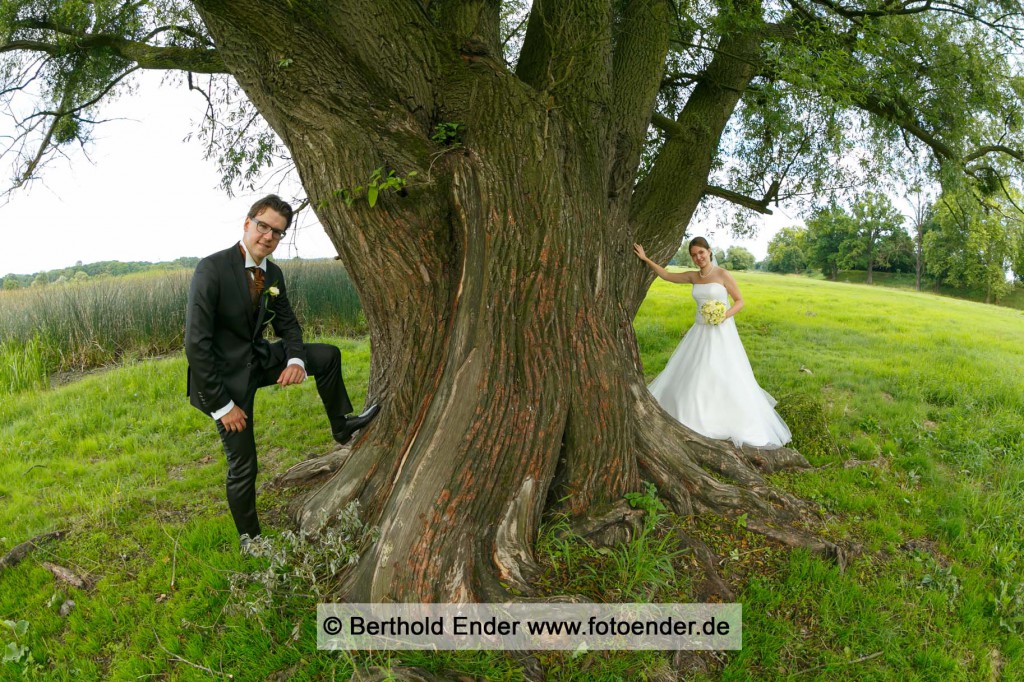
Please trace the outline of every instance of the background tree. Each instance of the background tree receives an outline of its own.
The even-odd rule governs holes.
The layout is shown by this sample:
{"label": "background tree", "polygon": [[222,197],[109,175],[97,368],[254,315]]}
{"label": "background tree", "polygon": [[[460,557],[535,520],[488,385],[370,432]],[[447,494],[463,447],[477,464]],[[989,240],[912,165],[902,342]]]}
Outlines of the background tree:
{"label": "background tree", "polygon": [[766,258],[764,262],[764,269],[771,272],[790,273],[801,273],[807,268],[807,259],[804,253],[804,245],[808,231],[804,228],[794,226],[785,228],[775,235],[769,243]]}
{"label": "background tree", "polygon": [[939,282],[958,288],[977,288],[985,291],[985,303],[997,301],[1008,293],[1012,285],[1008,275],[1013,267],[1019,267],[1018,258],[1024,233],[1020,213],[1010,201],[962,194],[946,194],[940,197],[933,227],[924,237],[925,250],[929,271]]}
{"label": "background tree", "polygon": [[926,233],[935,227],[936,206],[933,198],[919,187],[914,187],[907,197],[912,209],[910,217],[913,229],[913,233],[915,264],[915,287],[916,291],[921,291],[922,276],[925,272],[924,251],[924,237]]}
{"label": "background tree", "polygon": [[876,192],[867,192],[852,204],[852,219],[855,231],[853,235],[843,242],[838,264],[843,268],[856,269],[862,264],[867,273],[866,283],[873,284],[873,271],[877,263],[885,263],[897,256],[909,241],[900,238],[899,232],[906,236],[901,226],[903,217],[886,195]]}
{"label": "background tree", "polygon": [[756,257],[748,250],[739,246],[733,246],[728,249],[727,254],[722,264],[726,269],[735,271],[750,270],[754,269],[756,261]]}
{"label": "background tree", "polygon": [[172,70],[209,101],[209,116],[200,131],[229,188],[250,188],[268,164],[294,164],[310,206],[325,227],[361,296],[373,347],[369,397],[383,404],[382,414],[355,445],[306,470],[313,486],[294,511],[301,526],[312,530],[353,501],[380,536],[345,575],[344,590],[355,601],[503,600],[512,592],[528,594],[535,569],[532,545],[549,499],[586,532],[608,541],[632,532],[621,498],[648,478],[676,512],[744,516],[749,529],[838,557],[837,547],[793,528],[801,505],[766,484],[762,473],[805,461],[793,452],[749,453],[698,437],[670,419],[647,393],[631,322],[654,275],[630,254],[636,240],[660,263],[675,253],[704,197],[767,214],[773,201],[823,196],[830,189],[897,173],[923,157],[924,171],[947,182],[996,185],[1018,179],[1022,157],[1019,52],[1024,16],[1019,2],[703,1],[537,0],[521,17],[504,14],[499,0],[355,0],[341,4],[250,0],[176,2],[7,0],[0,4],[3,109],[18,119],[8,150],[16,186],[28,182],[68,145],[89,143],[104,101],[128,91],[138,69]]}
{"label": "background tree", "polygon": [[857,228],[852,216],[838,204],[834,203],[815,210],[806,222],[807,232],[805,239],[805,255],[809,266],[818,269],[832,280],[836,281],[846,243],[856,238]]}

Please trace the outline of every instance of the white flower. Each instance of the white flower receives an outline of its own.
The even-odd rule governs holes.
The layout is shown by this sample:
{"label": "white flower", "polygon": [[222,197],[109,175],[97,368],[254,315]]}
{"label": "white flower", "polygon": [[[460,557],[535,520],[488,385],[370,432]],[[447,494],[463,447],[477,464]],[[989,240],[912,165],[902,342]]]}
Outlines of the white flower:
{"label": "white flower", "polygon": [[711,300],[702,304],[699,311],[706,324],[713,325],[721,324],[725,318],[726,307],[721,301]]}
{"label": "white flower", "polygon": [[267,290],[268,295],[272,297],[276,297],[280,294],[280,290],[275,286],[270,286]]}

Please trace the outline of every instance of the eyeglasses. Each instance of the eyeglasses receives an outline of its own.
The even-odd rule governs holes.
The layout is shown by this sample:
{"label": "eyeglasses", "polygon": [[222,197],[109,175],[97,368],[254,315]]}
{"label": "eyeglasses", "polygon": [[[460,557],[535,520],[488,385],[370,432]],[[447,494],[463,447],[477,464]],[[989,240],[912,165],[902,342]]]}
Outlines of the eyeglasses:
{"label": "eyeglasses", "polygon": [[250,216],[248,219],[254,223],[259,233],[265,235],[271,232],[274,239],[279,240],[283,239],[286,235],[286,230],[282,230],[274,228],[268,224],[254,217]]}

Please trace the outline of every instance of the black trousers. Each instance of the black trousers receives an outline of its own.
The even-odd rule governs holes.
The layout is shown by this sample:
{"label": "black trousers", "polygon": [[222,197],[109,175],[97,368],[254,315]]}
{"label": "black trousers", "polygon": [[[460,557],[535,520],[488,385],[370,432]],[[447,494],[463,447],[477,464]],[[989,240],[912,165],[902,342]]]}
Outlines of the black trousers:
{"label": "black trousers", "polygon": [[[228,468],[226,487],[228,504],[239,535],[248,534],[251,538],[261,534],[256,508],[256,480],[258,468],[254,434],[254,402],[257,389],[274,384],[287,365],[287,361],[253,372],[246,395],[241,403],[235,403],[247,414],[246,428],[240,432],[227,432],[218,419],[217,426],[227,458]],[[340,349],[329,344],[304,344],[306,355],[305,369],[308,376],[313,376],[333,432],[337,431],[345,424],[345,416],[353,410],[342,376]]]}

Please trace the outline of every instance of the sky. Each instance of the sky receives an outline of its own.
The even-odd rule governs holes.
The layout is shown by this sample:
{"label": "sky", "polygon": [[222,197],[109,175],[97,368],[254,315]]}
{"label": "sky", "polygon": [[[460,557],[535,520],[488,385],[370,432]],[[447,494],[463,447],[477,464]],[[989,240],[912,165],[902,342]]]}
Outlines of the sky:
{"label": "sky", "polygon": [[[257,199],[270,191],[279,191],[286,200],[294,197],[297,189],[272,187],[230,197],[218,186],[219,178],[214,161],[204,161],[202,144],[196,139],[184,141],[204,112],[205,100],[184,88],[163,84],[158,73],[142,73],[136,93],[107,104],[101,116],[111,120],[94,128],[94,140],[83,152],[80,148],[68,149],[69,160],[55,159],[34,184],[10,194],[6,204],[0,204],[0,229],[5,237],[0,252],[0,277],[9,273],[26,274],[104,260],[160,262],[187,256],[204,256],[227,247],[240,238],[246,210]],[[308,210],[298,230],[278,247],[275,257],[330,258],[336,253],[312,212]],[[776,210],[752,239],[736,240],[720,229],[716,234],[710,225],[691,225],[690,235],[706,234],[715,249],[737,244],[751,250],[760,261],[765,257],[768,241],[781,227],[799,222]],[[10,134],[11,124],[0,121],[0,134]]]}

